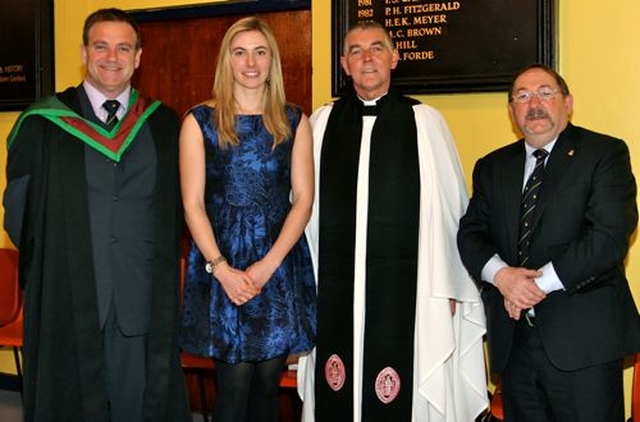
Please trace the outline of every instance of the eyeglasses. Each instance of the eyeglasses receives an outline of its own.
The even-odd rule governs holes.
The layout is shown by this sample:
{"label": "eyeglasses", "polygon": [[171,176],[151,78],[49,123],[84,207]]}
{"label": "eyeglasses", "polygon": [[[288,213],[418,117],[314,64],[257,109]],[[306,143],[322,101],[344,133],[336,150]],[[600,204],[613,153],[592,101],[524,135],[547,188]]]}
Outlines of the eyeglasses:
{"label": "eyeglasses", "polygon": [[540,102],[550,102],[555,96],[559,90],[550,88],[542,88],[535,92],[529,91],[523,91],[519,92],[511,97],[511,102],[522,103],[526,103],[530,102],[533,97],[536,96]]}

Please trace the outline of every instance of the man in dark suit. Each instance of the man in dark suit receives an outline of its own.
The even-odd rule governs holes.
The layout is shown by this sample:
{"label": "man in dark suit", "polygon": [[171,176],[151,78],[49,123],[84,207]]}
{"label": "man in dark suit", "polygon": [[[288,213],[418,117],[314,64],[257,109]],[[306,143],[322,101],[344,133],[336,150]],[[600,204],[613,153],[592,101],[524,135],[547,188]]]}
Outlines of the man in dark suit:
{"label": "man in dark suit", "polygon": [[629,150],[623,141],[573,125],[569,122],[573,107],[573,98],[563,78],[546,65],[531,65],[517,74],[509,91],[509,108],[512,119],[524,135],[523,139],[494,151],[477,162],[473,176],[473,196],[460,224],[458,244],[462,259],[481,291],[487,315],[490,364],[491,370],[502,374],[505,420],[518,422],[565,421],[622,421],[624,417],[622,362],[623,356],[640,351],[640,318],[629,289],[624,267],[630,237],[637,225],[636,186],[630,163]]}
{"label": "man in dark suit", "polygon": [[115,8],[95,11],[85,21],[81,53],[86,72],[83,83],[35,104],[21,115],[8,138],[7,188],[4,195],[5,228],[20,251],[20,277],[25,289],[24,328],[25,373],[24,410],[25,421],[190,421],[176,338],[178,318],[181,214],[178,175],[178,119],[175,113],[160,103],[143,97],[129,84],[142,52],[138,26],[128,14]]}

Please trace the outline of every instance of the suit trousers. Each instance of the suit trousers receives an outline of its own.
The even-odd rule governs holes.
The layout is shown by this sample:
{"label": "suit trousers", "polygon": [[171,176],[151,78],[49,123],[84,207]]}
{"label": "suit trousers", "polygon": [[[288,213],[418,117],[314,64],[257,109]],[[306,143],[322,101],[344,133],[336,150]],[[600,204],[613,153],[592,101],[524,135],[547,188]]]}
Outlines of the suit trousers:
{"label": "suit trousers", "polygon": [[[530,325],[525,318],[521,318],[515,326],[514,340],[508,362],[502,377],[504,411],[506,422],[543,422],[547,421],[566,422],[624,422],[623,361],[619,360],[573,371],[564,371],[554,366],[547,354],[540,334],[539,327]],[[595,344],[591,347],[599,347]]]}
{"label": "suit trousers", "polygon": [[110,305],[106,322],[102,330],[106,369],[106,380],[111,422],[142,422],[142,410],[145,385],[145,361],[146,335],[125,336],[119,326],[113,300]]}

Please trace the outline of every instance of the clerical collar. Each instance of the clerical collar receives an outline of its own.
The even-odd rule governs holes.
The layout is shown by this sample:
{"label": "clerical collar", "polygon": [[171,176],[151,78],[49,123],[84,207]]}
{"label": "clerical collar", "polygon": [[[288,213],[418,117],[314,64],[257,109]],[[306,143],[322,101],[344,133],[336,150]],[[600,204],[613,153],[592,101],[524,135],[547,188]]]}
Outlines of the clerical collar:
{"label": "clerical collar", "polygon": [[386,93],[381,96],[375,99],[371,100],[365,100],[358,96],[358,99],[363,103],[361,108],[363,116],[377,116],[379,108],[382,103],[384,98],[388,94]]}

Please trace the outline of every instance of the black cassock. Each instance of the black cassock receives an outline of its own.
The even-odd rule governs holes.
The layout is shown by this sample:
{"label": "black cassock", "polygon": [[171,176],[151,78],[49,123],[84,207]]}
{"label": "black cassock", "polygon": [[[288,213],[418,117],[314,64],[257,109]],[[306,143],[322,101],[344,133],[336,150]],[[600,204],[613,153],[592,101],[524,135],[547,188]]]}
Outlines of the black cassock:
{"label": "black cassock", "polygon": [[320,163],[318,280],[318,336],[315,384],[316,392],[315,412],[317,421],[351,421],[353,416],[353,368],[354,356],[353,337],[362,333],[353,333],[356,221],[366,219],[365,307],[362,382],[362,421],[410,421],[412,409],[414,347],[420,184],[415,117],[412,107],[418,102],[392,91],[377,102],[377,116],[371,133],[368,180],[368,210],[365,216],[356,209],[358,177],[363,121],[362,101],[353,94],[338,100],[333,106],[324,135]]}

